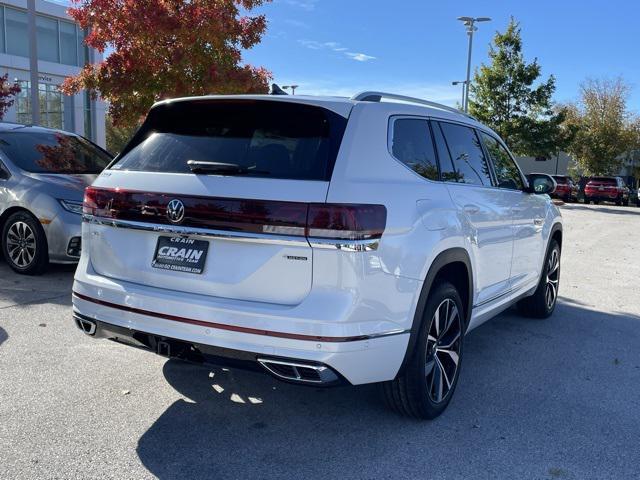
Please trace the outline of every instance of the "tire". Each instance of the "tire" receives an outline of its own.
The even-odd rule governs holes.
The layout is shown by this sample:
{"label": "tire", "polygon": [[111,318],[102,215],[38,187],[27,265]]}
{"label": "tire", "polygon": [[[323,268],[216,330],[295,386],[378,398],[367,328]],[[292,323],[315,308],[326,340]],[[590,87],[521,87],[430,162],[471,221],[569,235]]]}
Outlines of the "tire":
{"label": "tire", "polygon": [[528,317],[537,318],[547,318],[552,314],[556,307],[558,295],[560,276],[560,267],[561,251],[557,240],[551,240],[545,260],[540,280],[537,288],[534,294],[519,301],[517,305],[521,314]]}
{"label": "tire", "polygon": [[434,419],[446,409],[455,391],[462,361],[465,316],[461,298],[455,287],[446,281],[435,286],[428,299],[423,315],[418,338],[410,359],[404,370],[395,380],[381,384],[385,402],[389,407],[403,415],[425,420]]}
{"label": "tire", "polygon": [[32,215],[25,211],[21,211],[13,214],[7,219],[2,230],[2,249],[7,264],[18,273],[28,275],[35,275],[42,274],[48,266],[48,247],[46,237],[41,225]]}

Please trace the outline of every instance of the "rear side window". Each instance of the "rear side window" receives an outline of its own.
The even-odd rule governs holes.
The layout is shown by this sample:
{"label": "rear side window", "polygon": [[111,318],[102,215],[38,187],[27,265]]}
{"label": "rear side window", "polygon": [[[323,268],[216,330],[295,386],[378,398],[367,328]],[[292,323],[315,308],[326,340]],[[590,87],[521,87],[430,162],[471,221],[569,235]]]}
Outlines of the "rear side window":
{"label": "rear side window", "polygon": [[485,157],[478,137],[474,129],[461,125],[443,122],[440,122],[446,145],[454,166],[458,182],[465,183],[488,186],[492,186],[491,176],[488,163]]}
{"label": "rear side window", "polygon": [[425,178],[432,180],[438,180],[438,169],[435,152],[428,121],[426,119],[410,118],[395,118],[392,123],[391,152],[393,156],[415,172]]}
{"label": "rear side window", "polygon": [[493,137],[483,132],[479,133],[482,137],[486,148],[493,163],[495,173],[498,183],[498,187],[503,188],[517,190],[524,190],[524,185],[519,170],[507,150]]}
{"label": "rear side window", "polygon": [[154,108],[142,127],[112,169],[157,172],[192,173],[187,164],[189,160],[234,164],[243,168],[242,176],[307,180],[329,180],[346,125],[345,118],[328,110],[314,106],[276,101],[218,100],[168,103]]}

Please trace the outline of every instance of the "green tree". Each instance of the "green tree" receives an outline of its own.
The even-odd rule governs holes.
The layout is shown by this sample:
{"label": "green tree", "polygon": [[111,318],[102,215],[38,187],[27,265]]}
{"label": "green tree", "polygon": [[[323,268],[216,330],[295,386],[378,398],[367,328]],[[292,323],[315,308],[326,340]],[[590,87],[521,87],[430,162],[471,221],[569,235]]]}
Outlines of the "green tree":
{"label": "green tree", "polygon": [[111,116],[107,115],[106,120],[106,147],[108,151],[114,155],[120,154],[124,147],[133,136],[140,124],[136,123],[129,125],[115,125]]}
{"label": "green tree", "polygon": [[483,64],[476,71],[470,87],[470,113],[496,131],[516,154],[532,156],[550,156],[565,148],[569,142],[572,134],[570,129],[564,128],[565,110],[553,108],[552,96],[555,90],[555,80],[552,75],[545,81],[536,83],[541,74],[541,68],[536,58],[530,64],[525,61],[522,51],[521,28],[513,17],[504,33],[497,32],[490,47],[488,64]]}
{"label": "green tree", "polygon": [[581,84],[579,101],[567,106],[567,124],[577,132],[568,149],[569,153],[574,157],[577,163],[587,175],[613,175],[619,172],[625,155],[631,150],[640,148],[640,120],[628,111],[627,102],[630,89],[622,78],[612,79],[589,79]]}

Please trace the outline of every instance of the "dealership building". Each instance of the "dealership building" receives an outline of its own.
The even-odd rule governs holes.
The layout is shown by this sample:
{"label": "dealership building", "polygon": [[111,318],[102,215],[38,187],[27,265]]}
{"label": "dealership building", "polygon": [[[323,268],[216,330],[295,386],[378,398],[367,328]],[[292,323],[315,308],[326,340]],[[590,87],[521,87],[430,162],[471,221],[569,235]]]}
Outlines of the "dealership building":
{"label": "dealership building", "polygon": [[[64,95],[57,89],[66,77],[77,74],[85,64],[102,60],[100,53],[87,47],[83,42],[84,32],[67,14],[65,5],[41,0],[35,0],[35,35],[37,52],[38,84],[40,111],[40,125],[70,131],[84,136],[105,147],[105,104],[100,100],[91,99],[87,91],[71,96]],[[9,74],[9,80],[17,82],[22,87],[13,105],[4,116],[4,121],[28,124],[32,123],[30,55],[30,32],[28,25],[27,0],[5,0],[0,3],[0,75]]]}

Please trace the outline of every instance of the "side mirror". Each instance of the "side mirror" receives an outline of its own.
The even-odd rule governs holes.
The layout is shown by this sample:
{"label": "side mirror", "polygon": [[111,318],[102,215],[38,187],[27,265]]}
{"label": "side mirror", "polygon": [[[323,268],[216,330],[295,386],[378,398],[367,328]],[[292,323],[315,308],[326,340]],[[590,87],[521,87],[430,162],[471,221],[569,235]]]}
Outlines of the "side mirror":
{"label": "side mirror", "polygon": [[550,194],[554,192],[557,185],[554,179],[550,175],[544,174],[534,173],[527,175],[527,179],[529,184],[528,192],[535,194]]}

